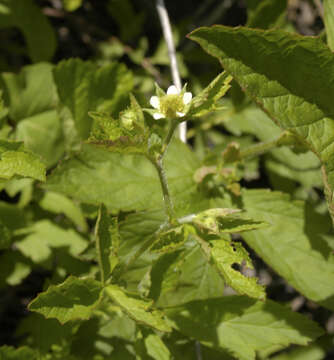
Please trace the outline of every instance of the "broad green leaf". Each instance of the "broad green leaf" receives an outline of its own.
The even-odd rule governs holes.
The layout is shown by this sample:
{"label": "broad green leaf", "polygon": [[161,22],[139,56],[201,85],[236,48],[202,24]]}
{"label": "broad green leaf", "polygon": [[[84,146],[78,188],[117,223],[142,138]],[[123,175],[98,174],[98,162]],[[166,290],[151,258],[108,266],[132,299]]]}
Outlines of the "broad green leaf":
{"label": "broad green leaf", "polygon": [[246,241],[261,257],[267,263],[279,274],[283,277],[297,290],[310,299],[334,311],[334,289],[332,285],[334,281],[334,258],[329,247],[325,241],[324,237],[330,229],[330,224],[327,218],[313,210],[310,205],[301,201],[291,201],[288,195],[277,192],[272,192],[264,190],[250,190],[243,193],[244,208],[250,216],[271,223],[270,227],[252,232],[243,233],[243,237]]}
{"label": "broad green leaf", "polygon": [[171,328],[167,321],[164,319],[164,315],[161,311],[157,310],[151,309],[152,301],[141,300],[134,297],[128,295],[119,287],[115,285],[109,285],[104,289],[108,296],[120,306],[122,310],[137,322],[151,327],[157,330],[164,332],[170,332]]}
{"label": "broad green leaf", "polygon": [[45,176],[46,170],[44,165],[39,159],[36,155],[29,153],[21,151],[6,151],[1,153],[0,162],[0,178],[6,179],[10,179],[15,176],[30,177],[37,180],[45,181],[46,177]]}
{"label": "broad green leaf", "polygon": [[56,49],[56,35],[47,18],[42,12],[39,6],[32,0],[0,0],[0,28],[11,27],[16,27],[20,29],[25,37],[29,55],[33,62],[46,61],[51,59]]}
{"label": "broad green leaf", "polygon": [[185,225],[181,225],[164,232],[159,232],[157,239],[150,248],[150,252],[161,253],[165,253],[174,251],[180,247],[187,241],[189,233],[192,232],[192,227]]}
{"label": "broad green leaf", "polygon": [[324,0],[323,4],[324,14],[324,20],[326,31],[327,41],[328,45],[333,52],[334,48],[334,6],[333,1],[329,0]]}
{"label": "broad green leaf", "polygon": [[11,73],[1,73],[1,84],[4,89],[4,98],[6,103],[9,108],[9,116],[16,124],[21,120],[46,112],[50,110],[54,110],[57,104],[57,95],[52,76],[52,65],[47,63],[41,63],[39,64],[24,66],[19,74]]}
{"label": "broad green leaf", "polygon": [[198,214],[193,218],[192,223],[202,230],[206,230],[210,233],[214,234],[227,233],[233,233],[247,231],[256,229],[268,226],[268,224],[264,222],[245,218],[236,214],[241,210],[236,209],[220,208],[212,208],[204,211]]}
{"label": "broad green leaf", "polygon": [[0,359],[3,360],[37,360],[39,357],[37,351],[25,346],[17,348],[17,349],[11,346],[3,345],[5,346],[0,347]]}
{"label": "broad green leaf", "polygon": [[76,130],[82,139],[86,139],[89,135],[91,129],[92,121],[88,114],[89,111],[97,111],[108,112],[113,116],[117,116],[120,111],[125,107],[128,97],[133,85],[132,75],[123,64],[114,63],[100,67],[90,62],[85,62],[79,59],[71,59],[60,62],[54,69],[54,77],[57,88],[60,101],[62,105],[68,109],[74,122]]}
{"label": "broad green leaf", "polygon": [[248,254],[240,242],[231,242],[230,240],[226,240],[222,238],[222,239],[210,241],[211,248],[210,251],[212,260],[216,265],[219,271],[222,275],[226,283],[240,294],[243,294],[256,299],[264,300],[266,296],[264,287],[257,283],[258,279],[254,277],[247,277],[240,272],[234,269],[232,265],[237,264],[241,266],[244,264],[252,270],[253,266]]}
{"label": "broad green leaf", "polygon": [[158,335],[154,334],[150,334],[144,340],[146,348],[148,355],[154,359],[157,360],[168,360],[172,359],[172,357],[168,349],[164,343]]}
{"label": "broad green leaf", "polygon": [[322,335],[323,331],[318,325],[307,318],[284,307],[272,301],[255,301],[246,297],[236,296],[229,296],[219,299],[193,302],[185,305],[166,310],[168,317],[173,320],[175,328],[184,334],[199,341],[207,346],[227,350],[238,359],[245,360],[255,359],[257,351],[270,346],[296,344],[304,345]]}
{"label": "broad green leaf", "polygon": [[51,285],[47,290],[40,294],[30,303],[28,307],[30,311],[34,311],[41,314],[47,318],[55,318],[62,324],[63,324],[71,320],[86,320],[91,317],[100,300],[101,287],[100,283],[90,278],[78,278],[71,276],[63,283],[58,285]]}
{"label": "broad green leaf", "polygon": [[[46,189],[66,194],[85,203],[96,204],[104,203],[110,211],[120,211],[141,210],[153,208],[163,208],[161,188],[156,170],[147,159],[139,155],[126,155],[108,152],[89,145],[84,145],[81,153],[62,163],[52,174],[48,179]],[[196,184],[193,178],[194,171],[200,166],[197,159],[187,146],[176,140],[169,147],[165,162],[170,191],[176,208],[182,204],[186,204],[196,189]]]}
{"label": "broad green leaf", "polygon": [[153,298],[156,304],[161,307],[173,306],[183,304],[195,300],[201,300],[220,297],[223,295],[224,287],[224,283],[216,268],[212,265],[196,242],[187,242],[184,249],[178,250],[172,253],[162,255],[153,265],[151,273],[151,282],[150,297]]}
{"label": "broad green leaf", "polygon": [[39,202],[39,205],[45,210],[49,211],[53,213],[59,214],[63,213],[83,232],[87,231],[88,227],[82,211],[80,207],[67,197],[61,194],[51,191],[47,191]]}
{"label": "broad green leaf", "polygon": [[62,131],[60,121],[56,110],[50,110],[24,119],[19,122],[17,126],[15,136],[16,140],[23,141],[26,148],[34,153],[39,155],[45,164],[50,167],[56,163],[64,153],[64,144]]}
{"label": "broad green leaf", "polygon": [[26,256],[31,259],[36,263],[40,263],[46,261],[50,258],[52,252],[52,248],[66,248],[69,254],[75,257],[79,255],[88,245],[87,241],[72,229],[68,229],[66,230],[59,227],[48,220],[41,220],[36,222],[30,227],[17,231],[17,235],[26,235],[24,238],[16,243],[17,248]]}
{"label": "broad green leaf", "polygon": [[229,85],[232,80],[232,77],[223,72],[216,77],[200,94],[193,98],[191,103],[191,107],[187,115],[191,117],[193,116],[198,117],[202,116],[209,112],[214,111],[221,106],[217,103],[220,98],[224,96],[231,86]]}
{"label": "broad green leaf", "polygon": [[62,0],[63,4],[64,7],[66,11],[74,11],[78,9],[82,4],[82,1],[84,0]]}
{"label": "broad green leaf", "polygon": [[233,76],[248,95],[254,99],[281,128],[287,129],[293,133],[311,150],[318,156],[323,166],[323,179],[330,212],[334,222],[334,205],[333,198],[334,176],[334,102],[332,101],[334,68],[334,55],[326,45],[322,43],[320,39],[309,37],[303,37],[277,30],[265,31],[243,28],[232,28],[220,26],[209,28],[201,28],[194,31],[190,36],[212,55],[218,57],[227,72]]}
{"label": "broad green leaf", "polygon": [[101,276],[101,280],[103,284],[108,280],[113,270],[118,263],[118,259],[117,254],[119,245],[119,241],[118,226],[117,219],[113,219],[108,216],[106,207],[104,205],[100,205],[99,211],[95,229],[96,247]]}
{"label": "broad green leaf", "polygon": [[284,23],[285,17],[285,12],[287,5],[287,0],[262,0],[258,5],[254,11],[252,11],[248,19],[246,26],[256,28],[264,29],[268,29],[274,27],[278,27]]}

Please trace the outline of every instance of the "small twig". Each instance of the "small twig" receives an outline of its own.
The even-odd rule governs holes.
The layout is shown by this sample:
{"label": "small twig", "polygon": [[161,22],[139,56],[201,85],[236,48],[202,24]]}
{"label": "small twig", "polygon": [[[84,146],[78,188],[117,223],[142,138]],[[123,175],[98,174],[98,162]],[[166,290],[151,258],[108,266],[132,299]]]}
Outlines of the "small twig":
{"label": "small twig", "polygon": [[[176,86],[179,91],[181,91],[182,87],[180,75],[177,62],[175,48],[172,33],[171,26],[167,10],[165,5],[164,0],[157,0],[156,3],[157,10],[161,24],[163,32],[164,37],[168,48],[168,53],[170,60],[171,71],[174,85]],[[182,142],[186,143],[186,133],[187,129],[186,122],[184,122],[179,125],[179,136]]]}

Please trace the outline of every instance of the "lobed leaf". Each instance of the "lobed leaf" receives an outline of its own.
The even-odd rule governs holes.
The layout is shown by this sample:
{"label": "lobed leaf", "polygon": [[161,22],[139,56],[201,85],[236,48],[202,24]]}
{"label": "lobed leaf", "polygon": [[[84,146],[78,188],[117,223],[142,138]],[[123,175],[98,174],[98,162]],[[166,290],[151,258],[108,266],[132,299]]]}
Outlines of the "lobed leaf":
{"label": "lobed leaf", "polygon": [[100,301],[101,287],[100,283],[90,278],[78,278],[71,276],[66,279],[64,283],[57,285],[52,285],[44,292],[38,295],[28,306],[29,310],[37,312],[48,318],[55,318],[62,324],[72,320],[86,320],[90,318],[99,302]]}

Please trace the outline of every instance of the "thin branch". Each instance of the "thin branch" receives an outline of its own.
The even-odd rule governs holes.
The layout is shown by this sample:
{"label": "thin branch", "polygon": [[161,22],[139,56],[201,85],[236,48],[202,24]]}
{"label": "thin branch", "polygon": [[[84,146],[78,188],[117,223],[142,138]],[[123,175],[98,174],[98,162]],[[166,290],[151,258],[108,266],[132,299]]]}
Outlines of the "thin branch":
{"label": "thin branch", "polygon": [[[172,33],[171,26],[167,10],[165,5],[164,0],[156,0],[156,5],[163,32],[164,37],[167,45],[170,62],[172,76],[174,85],[176,86],[179,91],[181,91],[182,87],[180,75],[179,71],[176,57],[176,53]],[[186,142],[186,133],[187,129],[186,122],[182,122],[179,127],[179,136],[181,141]]]}

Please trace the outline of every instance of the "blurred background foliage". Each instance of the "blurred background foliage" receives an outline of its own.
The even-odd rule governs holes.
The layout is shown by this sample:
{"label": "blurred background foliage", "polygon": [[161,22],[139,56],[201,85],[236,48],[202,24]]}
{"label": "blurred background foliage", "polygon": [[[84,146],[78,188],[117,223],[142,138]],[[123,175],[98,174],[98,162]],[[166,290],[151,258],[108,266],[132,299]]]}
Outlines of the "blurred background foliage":
{"label": "blurred background foliage", "polygon": [[[171,82],[167,48],[162,36],[161,27],[153,0],[0,0],[0,86],[6,90],[3,95],[5,104],[9,104],[9,95],[20,89],[20,97],[10,101],[17,101],[9,110],[9,116],[4,124],[4,117],[0,116],[1,125],[0,138],[11,136],[18,140],[24,140],[27,147],[41,153],[50,172],[67,153],[68,149],[73,149],[72,139],[65,142],[61,140],[61,125],[56,118],[57,96],[51,76],[51,65],[72,57],[91,61],[94,65],[87,67],[87,72],[96,73],[97,66],[111,64],[116,60],[126,64],[133,74],[134,92],[141,103],[147,105],[147,101],[154,91],[154,82],[167,89]],[[217,24],[232,26],[240,25],[266,29],[275,27],[305,35],[319,36],[325,40],[321,2],[316,0],[165,0],[172,23],[182,81],[188,83],[188,89],[196,94],[222,70],[217,60],[209,56],[196,44],[187,39],[186,35],[195,28]],[[236,139],[243,148],[257,141],[271,140],[279,134],[279,129],[246,98],[235,82],[223,104],[226,109],[206,116],[190,125],[188,133],[189,141],[200,160],[207,165],[214,164],[227,144]],[[1,252],[0,275],[1,288],[0,293],[0,344],[17,345],[25,327],[29,327],[29,323],[41,321],[37,315],[27,318],[26,304],[45,286],[45,278],[49,282],[55,282],[65,274],[53,272],[52,264],[43,263],[43,259],[38,259],[31,272],[31,262],[22,255],[9,255],[5,257]],[[242,185],[249,187],[266,187],[287,192],[294,198],[307,200],[321,211],[325,212],[326,208],[321,189],[322,185],[317,160],[312,153],[298,153],[286,148],[279,148],[259,159],[249,161],[238,176],[243,178]],[[19,222],[29,224],[29,217],[50,218],[58,215],[58,221],[65,229],[69,225],[59,218],[59,209],[52,208],[54,192],[46,196],[39,188],[33,190],[32,180],[25,179],[2,186],[0,212],[9,214]],[[330,332],[334,332],[334,318],[328,311],[307,300],[288,285],[252,253],[252,258],[256,259],[258,275],[267,286],[270,297],[278,301],[289,301],[292,308],[309,314]],[[67,217],[83,234],[93,227],[96,208],[83,204],[80,211],[65,197],[56,199],[68,209]],[[22,119],[43,113],[43,125],[49,136],[36,138],[33,127]],[[75,271],[79,274],[87,272],[86,265],[64,255],[61,246],[57,249],[68,272]],[[26,110],[32,95],[40,97],[39,108],[34,108],[32,103],[30,114],[20,112],[20,106]],[[20,72],[25,65],[41,63],[34,73],[30,70],[18,76],[11,74]],[[52,231],[48,222],[40,222],[34,233]],[[34,200],[28,211],[23,210],[33,197],[34,191]],[[22,246],[21,252],[29,254],[29,247]],[[22,318],[26,319],[16,331]],[[88,225],[82,215],[82,211],[88,220]],[[40,120],[35,118],[34,123],[39,124]],[[55,332],[61,332],[55,324]],[[25,98],[25,90],[30,95]],[[63,333],[58,340],[63,341]],[[206,189],[210,191],[210,182]],[[85,332],[84,326],[80,331]]]}

